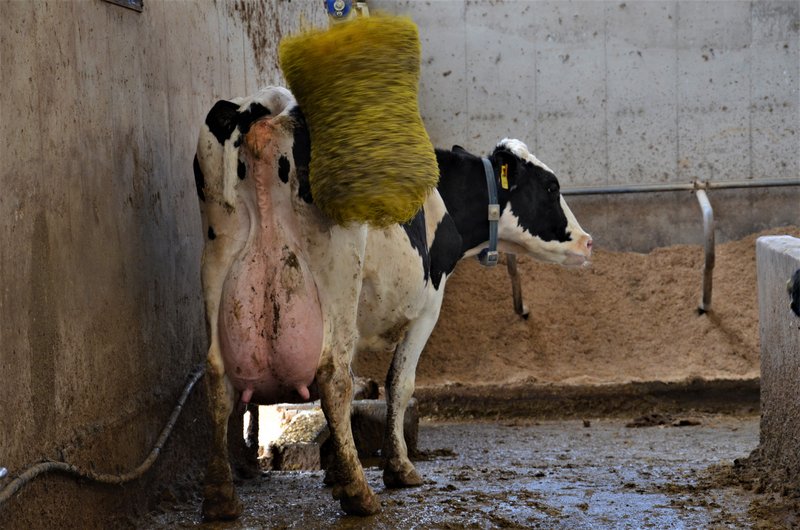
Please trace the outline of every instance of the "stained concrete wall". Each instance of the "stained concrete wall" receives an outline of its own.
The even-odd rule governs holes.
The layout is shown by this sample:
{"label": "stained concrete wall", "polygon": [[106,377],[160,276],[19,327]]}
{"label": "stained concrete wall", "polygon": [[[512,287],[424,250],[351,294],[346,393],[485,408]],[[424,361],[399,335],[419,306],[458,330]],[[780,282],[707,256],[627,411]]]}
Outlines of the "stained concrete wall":
{"label": "stained concrete wall", "polygon": [[[149,451],[187,379],[188,372],[204,358],[205,337],[198,265],[203,241],[191,163],[199,126],[216,99],[249,93],[263,85],[280,82],[274,50],[283,32],[296,30],[300,22],[325,23],[320,2],[235,2],[146,0],[141,14],[100,0],[55,1],[3,0],[0,4],[0,178],[0,272],[0,462],[13,476],[40,459],[63,459],[100,471],[117,472],[135,467]],[[0,527],[61,527],[70,516],[70,527],[95,527],[102,511],[117,511],[138,485],[109,491],[56,476],[38,480],[0,512]],[[204,413],[194,395],[179,428],[182,432],[157,467],[174,478],[186,472],[202,455]],[[58,503],[79,489],[89,500],[76,508],[73,502]]]}
{"label": "stained concrete wall", "polygon": [[800,491],[800,454],[797,449],[800,442],[800,319],[790,308],[790,299],[787,289],[787,282],[800,267],[800,239],[787,236],[759,237],[756,248],[757,254],[758,289],[761,355],[761,411],[759,461],[765,469],[768,482],[794,488]]}
{"label": "stained concrete wall", "polygon": [[[423,49],[421,112],[434,143],[441,146],[459,144],[475,152],[486,153],[504,136],[520,138],[557,173],[564,187],[690,182],[694,180],[729,181],[800,177],[800,3],[795,0],[625,1],[438,0],[434,1],[376,0],[369,4],[390,12],[410,15],[419,25]],[[702,243],[701,213],[691,192],[649,195],[570,198],[573,209],[599,245],[610,248],[644,250],[670,243]],[[718,240],[725,241],[763,228],[800,222],[800,187],[742,192],[713,192],[709,195],[718,217]]]}

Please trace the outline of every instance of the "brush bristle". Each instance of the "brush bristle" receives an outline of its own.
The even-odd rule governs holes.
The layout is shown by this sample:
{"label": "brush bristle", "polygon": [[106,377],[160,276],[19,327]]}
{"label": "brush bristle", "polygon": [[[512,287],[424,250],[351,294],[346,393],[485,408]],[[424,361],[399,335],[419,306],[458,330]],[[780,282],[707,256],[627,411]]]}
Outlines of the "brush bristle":
{"label": "brush bristle", "polygon": [[312,143],[309,179],[315,204],[338,223],[363,222],[379,227],[411,220],[438,181],[438,168],[433,148],[420,116],[417,102],[420,61],[420,46],[416,25],[407,17],[379,16],[358,19],[321,31],[313,31],[283,39],[279,48],[280,63],[285,77],[307,120]]}

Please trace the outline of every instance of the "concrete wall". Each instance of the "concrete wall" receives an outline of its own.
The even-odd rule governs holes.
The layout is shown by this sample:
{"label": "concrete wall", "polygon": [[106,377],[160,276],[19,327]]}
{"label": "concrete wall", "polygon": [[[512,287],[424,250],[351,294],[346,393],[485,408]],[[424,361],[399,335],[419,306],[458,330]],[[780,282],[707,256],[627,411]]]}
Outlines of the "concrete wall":
{"label": "concrete wall", "polygon": [[787,236],[759,237],[757,244],[758,291],[761,353],[761,407],[760,444],[757,452],[759,461],[765,472],[767,482],[800,491],[800,454],[797,449],[800,438],[800,318],[790,310],[790,298],[787,292],[787,282],[800,267],[800,239]]}
{"label": "concrete wall", "polygon": [[[13,475],[40,459],[62,459],[113,473],[136,467],[153,444],[192,368],[203,359],[206,348],[198,264],[203,240],[191,163],[199,126],[216,99],[249,93],[266,84],[280,82],[274,50],[283,32],[296,30],[301,21],[325,23],[320,2],[273,2],[146,0],[141,13],[98,0],[4,0],[0,2],[0,178],[0,272],[0,463]],[[0,527],[30,527],[64,520],[72,504],[58,505],[57,497],[78,488],[72,480],[54,477],[38,480],[0,514]],[[183,464],[193,465],[202,449],[204,411],[197,404],[182,421],[187,436],[174,442],[163,466],[176,476],[187,470],[166,467],[183,455]],[[93,507],[104,505],[94,498],[77,511],[74,527],[92,527]],[[84,485],[82,491],[102,496],[104,491]],[[118,488],[109,497],[120,497]]]}
{"label": "concrete wall", "polygon": [[[423,49],[421,110],[433,141],[440,146],[460,145],[485,154],[504,136],[520,138],[557,173],[564,187],[659,183],[684,183],[696,180],[729,181],[800,177],[800,4],[796,0],[744,1],[623,1],[440,0],[434,1],[374,0],[370,6],[411,16],[419,25]],[[641,196],[572,198],[569,203],[600,246],[640,250],[673,243],[703,241],[700,212],[690,192]],[[719,220],[720,242],[767,227],[800,222],[800,187],[778,190],[709,194]]]}

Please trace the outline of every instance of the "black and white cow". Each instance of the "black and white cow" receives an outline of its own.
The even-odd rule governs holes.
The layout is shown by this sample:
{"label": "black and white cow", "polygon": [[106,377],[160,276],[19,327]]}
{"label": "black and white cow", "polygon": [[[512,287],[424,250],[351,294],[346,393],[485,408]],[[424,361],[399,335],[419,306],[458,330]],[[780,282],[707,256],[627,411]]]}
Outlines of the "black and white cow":
{"label": "black and white cow", "polygon": [[[489,239],[487,183],[482,159],[458,147],[436,151],[441,180],[412,222],[379,230],[362,225],[338,226],[322,214],[313,203],[308,180],[310,141],[304,119],[290,92],[273,86],[251,97],[218,102],[209,113],[199,136],[195,172],[206,240],[203,253],[202,276],[209,340],[206,380],[213,430],[213,445],[204,490],[203,514],[206,519],[236,518],[242,509],[233,487],[226,445],[227,420],[236,401],[264,404],[305,401],[319,397],[332,435],[336,468],[334,494],[348,514],[371,514],[380,508],[359,463],[350,428],[352,388],[350,365],[356,351],[381,350],[395,351],[386,382],[387,406],[383,481],[388,488],[420,485],[421,479],[407,455],[403,432],[403,414],[414,389],[416,363],[437,321],[447,279],[460,259],[477,254]],[[500,141],[489,159],[498,187],[499,220],[497,226],[500,250],[533,256],[547,262],[580,265],[590,258],[592,242],[566,206],[553,172],[533,156],[523,142],[507,139]]]}

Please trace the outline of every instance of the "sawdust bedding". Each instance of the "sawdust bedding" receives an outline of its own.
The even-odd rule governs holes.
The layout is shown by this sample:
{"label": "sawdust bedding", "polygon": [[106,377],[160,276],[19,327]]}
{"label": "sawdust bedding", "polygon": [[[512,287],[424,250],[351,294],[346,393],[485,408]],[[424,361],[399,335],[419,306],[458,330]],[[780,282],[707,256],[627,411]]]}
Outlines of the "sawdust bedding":
{"label": "sawdust bedding", "polygon": [[[524,299],[531,312],[528,321],[517,316],[513,310],[510,284],[504,264],[487,270],[471,259],[461,262],[448,284],[440,319],[423,353],[417,371],[417,386],[427,386],[517,383],[600,384],[645,381],[672,381],[756,378],[759,372],[759,349],[755,241],[760,235],[785,234],[800,237],[800,227],[780,227],[716,246],[712,313],[700,315],[697,310],[702,288],[703,247],[695,245],[677,245],[653,250],[646,254],[596,249],[591,268],[569,269],[518,257]],[[390,354],[364,354],[355,360],[355,373],[383,381],[390,359]]]}

